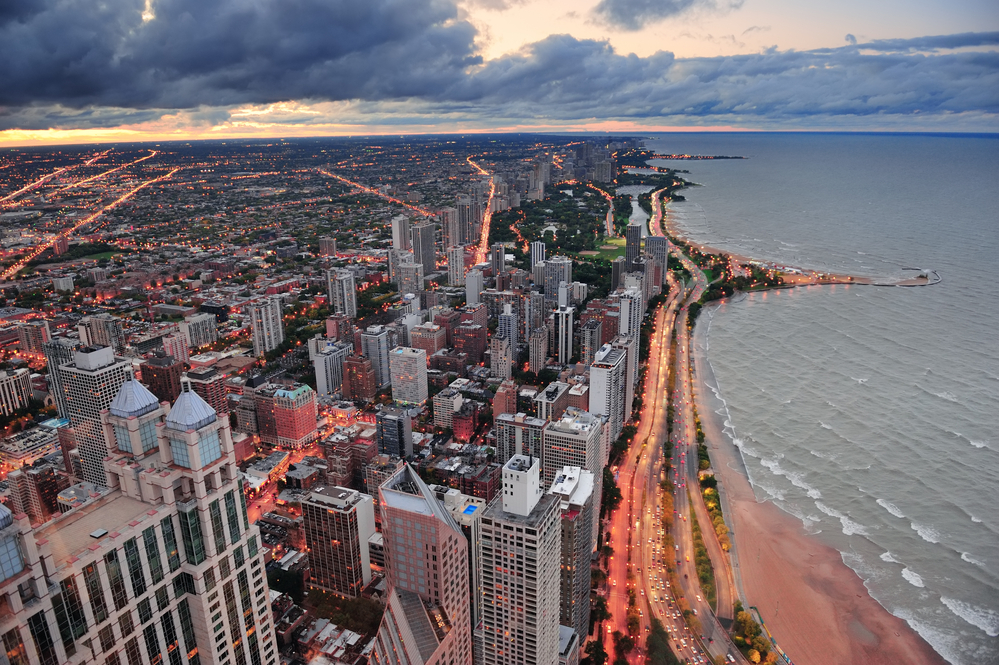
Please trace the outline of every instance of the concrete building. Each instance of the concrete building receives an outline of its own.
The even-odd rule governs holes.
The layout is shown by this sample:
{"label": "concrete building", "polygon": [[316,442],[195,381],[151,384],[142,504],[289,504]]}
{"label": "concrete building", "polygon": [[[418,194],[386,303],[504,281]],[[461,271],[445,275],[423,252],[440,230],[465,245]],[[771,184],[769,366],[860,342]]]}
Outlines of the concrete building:
{"label": "concrete building", "polygon": [[555,345],[554,349],[556,361],[561,364],[567,364],[573,356],[573,319],[575,308],[570,306],[568,307],[559,307],[553,314],[555,341]]}
{"label": "concrete building", "polygon": [[[547,485],[553,482],[564,467],[576,467],[602,474],[603,418],[584,411],[569,407],[561,418],[546,425],[543,435],[542,480]],[[602,487],[602,476],[594,480],[596,491],[594,503],[599,509]]]}
{"label": "concrete building", "polygon": [[309,587],[349,598],[359,597],[363,588],[371,581],[371,573],[368,540],[375,531],[374,508],[372,497],[347,488],[331,486],[318,488],[309,493],[308,498],[302,501],[302,515],[306,542],[309,549]]}
{"label": "concrete building", "polygon": [[410,406],[421,406],[425,404],[428,397],[427,366],[427,353],[421,349],[400,346],[391,350],[389,357],[391,384],[393,400],[398,404]]}
{"label": "concrete building", "polygon": [[503,305],[503,311],[498,316],[498,322],[497,333],[506,336],[509,341],[514,357],[516,356],[516,350],[520,339],[519,330],[520,328],[517,314],[514,310],[512,304],[508,303]]}
{"label": "concrete building", "polygon": [[433,399],[434,425],[440,428],[453,429],[453,414],[460,409],[463,401],[461,393],[457,390],[449,387],[439,392]]}
{"label": "concrete building", "polygon": [[503,413],[494,416],[494,430],[496,437],[496,462],[504,464],[516,455],[524,455],[542,459],[543,453],[543,434],[547,421],[520,413]]}
{"label": "concrete building", "polygon": [[605,344],[598,350],[590,367],[590,382],[589,411],[596,415],[604,416],[608,419],[611,439],[617,439],[627,419],[626,406],[627,378],[627,351]]}
{"label": "concrete building", "polygon": [[337,252],[337,242],[335,238],[319,238],[319,252],[320,256],[329,257],[335,256]]}
{"label": "concrete building", "polygon": [[374,372],[377,389],[388,387],[391,383],[391,378],[389,362],[389,352],[390,348],[388,331],[385,326],[375,325],[367,328],[361,335],[362,354],[370,359]]}
{"label": "concrete building", "polygon": [[537,417],[546,420],[558,420],[568,408],[570,384],[558,381],[550,383],[544,390],[538,392],[534,399],[535,410]]}
{"label": "concrete building", "polygon": [[471,618],[469,596],[469,545],[461,528],[411,467],[406,465],[380,487],[379,491],[389,596],[370,660],[376,665],[464,664],[472,662]]}
{"label": "concrete building", "polygon": [[549,492],[559,498],[561,515],[561,569],[560,600],[560,625],[571,627],[577,635],[589,635],[590,606],[592,537],[594,531],[594,520],[599,514],[599,507],[595,501],[594,472],[572,466],[566,466],[556,474]]}
{"label": "concrete building", "polygon": [[465,250],[463,246],[457,246],[453,247],[449,247],[447,251],[448,269],[448,284],[451,286],[461,286],[465,284]]}
{"label": "concrete building", "polygon": [[121,320],[109,314],[105,313],[83,317],[79,322],[77,327],[81,343],[85,346],[99,346],[110,347],[116,355],[123,355],[125,346],[125,338],[123,324]]}
{"label": "concrete building", "polygon": [[478,305],[481,301],[481,294],[484,289],[484,277],[482,271],[477,269],[473,269],[466,274],[465,279],[466,305]]}
{"label": "concrete building", "polygon": [[349,356],[343,362],[343,383],[341,387],[342,396],[346,399],[370,402],[376,394],[378,387],[373,365],[369,357],[363,356]]}
{"label": "concrete building", "polygon": [[157,355],[144,361],[140,366],[142,381],[160,401],[172,402],[179,397],[181,390],[181,376],[183,372],[183,362],[167,355]]}
{"label": "concrete building", "polygon": [[490,353],[491,357],[490,372],[491,376],[505,380],[511,378],[513,361],[510,341],[503,333],[498,333],[491,338],[490,345]]}
{"label": "concrete building", "polygon": [[556,665],[559,657],[559,595],[551,592],[558,587],[560,579],[560,501],[553,495],[545,493],[540,482],[539,459],[515,455],[504,465],[502,494],[492,501],[481,518],[481,538],[477,544],[477,555],[482,593],[482,618],[476,629],[477,650],[481,649],[481,662],[487,665],[520,665],[526,663],[541,665]]}
{"label": "concrete building", "polygon": [[545,262],[546,258],[546,244],[542,241],[532,241],[530,244],[530,266],[532,270],[540,263]]}
{"label": "concrete building", "polygon": [[39,357],[44,355],[44,345],[51,340],[51,332],[47,320],[36,320],[34,321],[29,321],[18,324],[17,329],[19,344],[20,349],[22,353]]}
{"label": "concrete building", "polygon": [[410,219],[405,215],[399,215],[391,219],[392,239],[392,245],[394,249],[401,250],[407,250],[411,249],[410,240]]}
{"label": "concrete building", "polygon": [[548,352],[548,344],[549,332],[547,326],[543,325],[532,330],[529,340],[529,369],[537,374],[544,368],[547,362]]}
{"label": "concrete building", "polygon": [[436,244],[435,240],[436,230],[436,224],[432,222],[424,222],[411,227],[410,232],[411,245],[414,255],[415,262],[422,265],[424,275],[430,275],[436,271]]}
{"label": "concrete building", "polygon": [[30,379],[30,371],[24,367],[11,371],[0,371],[0,411],[3,415],[10,416],[16,411],[26,408],[32,396],[32,391]]}
{"label": "concrete building", "polygon": [[189,370],[186,376],[191,385],[192,389],[220,415],[227,415],[230,411],[228,403],[228,392],[225,385],[226,375],[219,373],[214,367],[203,367]]}
{"label": "concrete building", "polygon": [[189,348],[197,349],[215,342],[219,339],[216,314],[203,312],[198,314],[187,316],[179,325],[180,334],[186,337]]}
{"label": "concrete building", "polygon": [[403,262],[396,268],[396,280],[401,294],[417,294],[425,289],[424,284],[424,278],[426,274],[423,265],[415,262]]}
{"label": "concrete building", "polygon": [[181,362],[188,362],[190,359],[190,349],[187,337],[180,334],[172,334],[162,337],[163,350],[165,354],[172,357]]}
{"label": "concrete building", "polygon": [[48,371],[48,379],[50,386],[50,391],[55,401],[59,418],[69,418],[67,399],[62,379],[62,374],[59,370],[60,366],[74,361],[74,352],[82,347],[78,341],[67,338],[55,338],[43,345],[43,351],[45,355]]}
{"label": "concrete building", "polygon": [[603,326],[602,321],[595,319],[589,319],[580,326],[580,361],[585,365],[592,365],[597,351],[602,345],[603,331]]}
{"label": "concrete building", "polygon": [[356,298],[357,292],[354,275],[350,270],[335,268],[327,271],[327,292],[330,303],[335,313],[354,319],[357,315],[357,307]]}
{"label": "concrete building", "polygon": [[344,363],[353,350],[353,345],[345,342],[338,342],[331,345],[327,345],[324,350],[316,354],[313,360],[317,382],[317,395],[321,398],[340,393],[344,376]]}
{"label": "concrete building", "polygon": [[543,270],[544,276],[544,293],[546,302],[551,303],[557,301],[559,284],[563,282],[568,283],[572,283],[572,260],[564,256],[555,256],[545,261]]}
{"label": "concrete building", "polygon": [[74,352],[74,362],[60,366],[61,381],[65,391],[69,419],[74,432],[84,480],[105,488],[108,480],[105,474],[103,461],[108,453],[101,426],[101,412],[109,406],[123,384],[132,377],[132,365],[130,361],[116,358],[111,347],[85,347]]}
{"label": "concrete building", "polygon": [[625,229],[626,244],[625,263],[629,271],[635,260],[641,256],[641,247],[643,231],[643,225],[638,223],[630,223]]}
{"label": "concrete building", "polygon": [[250,313],[254,355],[261,358],[268,352],[278,347],[284,340],[283,310],[281,298],[277,296],[267,298],[264,302],[256,303],[250,307]]}
{"label": "concrete building", "polygon": [[638,342],[634,338],[623,336],[617,336],[611,342],[611,347],[626,352],[626,362],[624,378],[622,384],[624,388],[624,408],[623,423],[626,424],[631,418],[635,388],[637,383],[639,364]]}
{"label": "concrete building", "polygon": [[413,453],[413,445],[412,422],[408,410],[391,407],[383,407],[376,415],[376,433],[378,449],[380,453],[392,455],[402,458],[410,458]]}
{"label": "concrete building", "polygon": [[428,357],[441,350],[447,347],[447,336],[445,328],[434,323],[427,322],[416,326],[410,330],[410,346],[416,349],[420,349],[424,351]]}
{"label": "concrete building", "polygon": [[[283,387],[273,392],[273,405],[272,409],[276,439],[275,443],[283,448],[297,450],[308,446],[318,438],[317,419],[318,412],[315,392],[308,385],[298,384],[290,387]],[[258,420],[261,411],[258,405]]]}

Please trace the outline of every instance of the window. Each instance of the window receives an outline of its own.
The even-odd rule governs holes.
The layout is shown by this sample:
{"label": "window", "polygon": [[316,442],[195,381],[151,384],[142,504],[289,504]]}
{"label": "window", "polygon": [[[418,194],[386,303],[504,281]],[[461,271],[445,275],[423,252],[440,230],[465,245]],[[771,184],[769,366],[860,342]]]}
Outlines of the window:
{"label": "window", "polygon": [[174,577],[173,584],[175,598],[179,598],[188,593],[195,593],[194,582],[193,577],[188,573],[182,572]]}
{"label": "window", "polygon": [[107,625],[99,631],[98,635],[102,651],[106,652],[112,649],[115,643],[114,634],[112,625]]}
{"label": "window", "polygon": [[222,520],[219,500],[211,501],[209,508],[210,516],[212,524],[216,551],[218,553],[225,551],[226,547],[225,532]]}
{"label": "window", "polygon": [[164,585],[156,590],[155,595],[158,611],[163,611],[169,605],[169,593],[167,585]]}
{"label": "window", "polygon": [[171,454],[175,465],[187,468],[191,468],[190,460],[187,443],[182,439],[177,439],[171,436],[169,439]]}
{"label": "window", "polygon": [[149,665],[159,665],[162,661],[162,655],[158,638],[155,624],[151,624],[143,630],[143,635],[146,645]]}
{"label": "window", "polygon": [[178,512],[181,525],[181,530],[187,561],[192,564],[197,565],[203,562],[206,558],[206,553],[199,515],[197,509],[193,509],[187,512],[183,511]]}
{"label": "window", "polygon": [[233,556],[236,569],[240,567],[245,563],[245,558],[242,546],[240,546],[234,549]]}
{"label": "window", "polygon": [[206,591],[212,590],[216,585],[215,571],[214,568],[209,568],[205,571],[204,580],[205,578]]}
{"label": "window", "polygon": [[133,589],[133,596],[137,598],[145,593],[146,589],[146,582],[141,560],[136,540],[134,537],[124,543],[124,550],[129,574]]}
{"label": "window", "polygon": [[151,620],[153,615],[151,607],[151,603],[149,599],[143,599],[138,605],[138,609],[140,624],[144,624]]}
{"label": "window", "polygon": [[98,625],[104,621],[108,616],[108,612],[103,589],[95,563],[91,563],[84,567],[83,571],[84,579],[88,594],[90,598],[90,602],[95,621]]}
{"label": "window", "polygon": [[85,635],[87,631],[86,618],[74,578],[70,577],[60,582],[60,591],[53,595],[52,605],[55,612],[56,620],[67,657],[76,654],[76,641]]}
{"label": "window", "polygon": [[119,616],[119,629],[123,638],[131,634],[134,629],[134,622],[130,609]]}
{"label": "window", "polygon": [[140,441],[143,453],[148,452],[158,447],[156,431],[156,418],[142,423],[139,427]]}
{"label": "window", "polygon": [[177,607],[184,647],[187,651],[188,659],[190,665],[196,665],[196,657],[200,663],[200,660],[197,654],[198,650],[195,638],[192,619],[187,600],[185,599],[179,602]]}
{"label": "window", "polygon": [[160,552],[156,536],[155,525],[143,530],[142,534],[153,585],[164,579],[164,574],[160,556]]}
{"label": "window", "polygon": [[46,619],[43,610],[28,618],[28,626],[38,654],[41,665],[57,665],[58,661],[54,643],[52,639]]}
{"label": "window", "polygon": [[217,430],[210,430],[199,435],[199,450],[201,463],[202,467],[206,466],[222,457],[219,435]]}
{"label": "window", "polygon": [[122,574],[121,569],[116,550],[112,550],[104,556],[105,565],[112,593],[112,597],[116,610],[119,610],[126,606],[128,601],[127,592]]}
{"label": "window", "polygon": [[238,541],[241,534],[239,524],[239,518],[236,506],[235,491],[233,490],[226,493],[225,497],[226,513],[231,541],[234,543]]}
{"label": "window", "polygon": [[162,617],[162,621],[164,637],[166,644],[166,649],[170,663],[170,665],[182,665],[182,661],[176,631],[171,613],[167,612]]}
{"label": "window", "polygon": [[138,643],[137,638],[133,638],[126,644],[125,651],[129,665],[143,665],[140,649]]}
{"label": "window", "polygon": [[29,662],[24,643],[18,628],[16,626],[2,636],[4,650],[10,665],[29,665]]}
{"label": "window", "polygon": [[120,451],[129,454],[134,454],[129,434],[127,427],[117,424],[113,425],[117,448]]}
{"label": "window", "polygon": [[105,665],[121,665],[120,657],[117,652],[109,655],[105,661]]}
{"label": "window", "polygon": [[257,540],[255,536],[251,536],[247,541],[247,549],[250,557],[256,557],[258,550]]}
{"label": "window", "polygon": [[180,559],[174,524],[171,515],[161,520],[161,527],[162,529],[169,567],[171,572],[176,571],[180,566]]}

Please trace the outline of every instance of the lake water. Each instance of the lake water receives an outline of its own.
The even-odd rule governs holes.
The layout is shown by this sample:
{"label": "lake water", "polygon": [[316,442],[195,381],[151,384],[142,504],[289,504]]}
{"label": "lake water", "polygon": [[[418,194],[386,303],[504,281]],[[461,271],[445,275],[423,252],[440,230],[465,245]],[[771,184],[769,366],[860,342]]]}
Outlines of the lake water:
{"label": "lake water", "polygon": [[773,501],[838,550],[882,606],[909,623],[950,663],[999,663],[999,298],[995,284],[999,266],[999,138],[909,135],[767,134],[674,134],[646,142],[658,152],[747,156],[746,160],[653,162],[690,171],[685,177],[698,185],[682,192],[688,201],[671,204],[668,213],[692,240],[756,258],[806,268],[879,277],[906,276],[906,268],[936,270],[943,282],[917,288],[861,286],[813,287],[753,294],[708,310],[699,325],[709,325],[708,354],[729,435],[740,448],[758,498]]}

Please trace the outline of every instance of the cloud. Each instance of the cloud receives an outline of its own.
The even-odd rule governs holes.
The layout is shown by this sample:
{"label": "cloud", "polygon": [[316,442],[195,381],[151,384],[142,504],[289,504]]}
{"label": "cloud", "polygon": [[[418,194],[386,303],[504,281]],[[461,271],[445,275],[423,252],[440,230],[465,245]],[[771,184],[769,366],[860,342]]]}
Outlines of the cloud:
{"label": "cloud", "polygon": [[329,133],[345,126],[360,134],[368,126],[447,131],[457,127],[554,127],[609,121],[638,126],[701,125],[767,128],[856,128],[973,126],[976,131],[999,131],[999,35],[992,33],[932,36],[906,40],[884,40],[809,51],[768,50],[754,54],[709,58],[678,58],[665,50],[646,57],[618,53],[608,42],[555,34],[515,52],[484,63],[475,51],[476,32],[447,0],[218,0],[153,0],[154,20],[142,22],[145,0],[19,0],[20,4],[5,4],[0,30],[0,130],[91,129],[127,127],[263,128],[283,127]]}
{"label": "cloud", "polygon": [[458,20],[456,5],[448,0],[217,0],[157,0],[151,5],[156,18],[144,22],[145,0],[18,0],[0,14],[0,107],[50,102],[76,108],[92,105],[182,108],[306,98],[339,99],[375,99],[428,94],[462,76],[465,68],[481,61],[474,48],[475,29],[467,22]]}
{"label": "cloud", "polygon": [[755,25],[748,28],[741,33],[743,36],[751,33],[758,32],[768,32],[771,30],[771,26],[757,26]]}
{"label": "cloud", "polygon": [[593,15],[598,21],[615,28],[636,31],[648,26],[648,24],[662,21],[698,8],[713,10],[724,9],[739,9],[745,0],[729,0],[721,5],[714,0],[601,0],[593,10]]}
{"label": "cloud", "polygon": [[850,44],[852,45],[856,45],[857,41],[856,37],[852,34],[849,33],[845,35],[845,41]]}

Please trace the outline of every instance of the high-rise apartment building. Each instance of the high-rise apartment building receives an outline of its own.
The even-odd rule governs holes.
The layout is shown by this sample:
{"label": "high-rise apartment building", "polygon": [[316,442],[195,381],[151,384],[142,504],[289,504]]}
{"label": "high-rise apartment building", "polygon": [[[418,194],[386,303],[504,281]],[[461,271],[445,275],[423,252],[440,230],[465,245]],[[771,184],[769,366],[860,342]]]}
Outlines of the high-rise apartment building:
{"label": "high-rise apartment building", "polygon": [[543,325],[532,330],[529,339],[529,366],[530,370],[537,374],[545,367],[548,355],[548,344],[549,332],[547,326]]}
{"label": "high-rise apartment building", "polygon": [[544,293],[546,302],[551,303],[557,301],[559,284],[563,282],[568,283],[572,283],[572,260],[564,256],[556,256],[544,261]]}
{"label": "high-rise apartment building", "polygon": [[10,416],[16,411],[27,408],[32,395],[32,391],[30,379],[30,371],[24,367],[9,372],[0,370],[0,411],[3,415]]}
{"label": "high-rise apartment building", "polygon": [[539,418],[553,421],[561,418],[569,404],[570,398],[569,393],[571,386],[567,383],[559,381],[554,381],[535,395],[533,399],[535,411]]}
{"label": "high-rise apartment building", "polygon": [[573,356],[573,316],[575,311],[575,307],[560,307],[553,313],[553,317],[555,340],[555,357],[557,362],[561,364],[567,364]]}
{"label": "high-rise apartment building", "polygon": [[427,368],[428,364],[426,351],[420,349],[399,346],[391,350],[389,354],[389,359],[393,400],[398,404],[410,406],[421,406],[425,404],[428,397],[428,389]]}
{"label": "high-rise apartment building", "polygon": [[443,243],[445,249],[450,249],[461,244],[461,236],[457,208],[451,207],[445,207],[440,210],[439,218],[441,226]]}
{"label": "high-rise apartment building", "polygon": [[329,300],[335,313],[354,319],[357,315],[356,296],[357,292],[353,273],[347,269],[335,268],[327,271],[327,292]]}
{"label": "high-rise apartment building", "polygon": [[410,331],[410,346],[417,349],[422,349],[428,357],[441,350],[447,347],[447,334],[444,327],[433,323],[427,322],[413,327]]}
{"label": "high-rise apartment building", "polygon": [[335,238],[319,238],[319,253],[321,256],[328,257],[335,256],[337,252],[337,242]]}
{"label": "high-rise apartment building", "polygon": [[626,245],[625,262],[628,270],[632,269],[633,262],[641,256],[641,248],[643,225],[638,223],[630,223],[625,229]]}
{"label": "high-rise apartment building", "polygon": [[77,341],[66,338],[55,338],[43,345],[43,349],[46,359],[48,371],[48,380],[50,384],[50,391],[55,401],[59,418],[69,418],[67,399],[59,367],[64,364],[72,363],[74,359],[74,354],[77,349],[81,348],[81,344]]}
{"label": "high-rise apartment building", "polygon": [[228,392],[225,385],[226,375],[219,373],[214,367],[200,367],[189,370],[186,376],[193,390],[221,416],[229,414],[228,397]]}
{"label": "high-rise apartment building", "polygon": [[448,282],[449,286],[460,286],[465,284],[465,251],[464,246],[458,246],[454,247],[449,247],[447,251],[448,271]]}
{"label": "high-rise apartment building", "polygon": [[75,438],[80,458],[84,480],[98,486],[106,487],[108,482],[102,462],[108,453],[101,425],[100,413],[109,406],[123,384],[132,377],[132,366],[130,361],[116,358],[111,347],[85,347],[74,352],[74,362],[60,366],[61,381],[65,391],[69,418],[75,433]]}
{"label": "high-rise apartment building", "polygon": [[[543,434],[542,480],[547,485],[553,482],[563,467],[579,467],[595,473],[602,472],[602,440],[604,421],[602,417],[574,407],[568,407],[562,417],[547,424]],[[599,506],[602,483],[602,478],[596,480],[597,496],[594,500],[594,504]]]}
{"label": "high-rise apartment building", "polygon": [[165,354],[172,357],[181,362],[188,362],[190,358],[190,349],[187,337],[181,334],[172,334],[162,337],[163,350]]}
{"label": "high-rise apartment building", "polygon": [[173,357],[165,355],[158,355],[145,360],[140,366],[142,381],[160,401],[172,402],[179,397],[181,389],[181,376],[183,372],[183,363]]}
{"label": "high-rise apartment building", "polygon": [[477,269],[473,269],[466,274],[465,279],[466,305],[478,305],[481,301],[481,294],[484,289],[484,277],[482,271]]}
{"label": "high-rise apartment building", "polygon": [[542,241],[532,241],[530,244],[530,266],[532,271],[536,265],[546,260],[546,244]]}
{"label": "high-rise apartment building", "polygon": [[543,454],[543,434],[547,421],[520,413],[503,413],[495,416],[494,421],[494,430],[496,437],[496,462],[504,464],[516,455],[524,455],[541,459]]}
{"label": "high-rise apartment building", "polygon": [[490,257],[490,262],[493,276],[497,277],[506,271],[506,261],[505,263],[506,249],[502,243],[495,243],[491,246]]}
{"label": "high-rise apartment building", "polygon": [[512,377],[512,353],[510,341],[506,335],[501,333],[497,333],[490,339],[490,354],[491,358],[490,373],[491,376],[502,379],[508,379]]}
{"label": "high-rise apartment building", "polygon": [[413,250],[415,262],[423,265],[423,275],[430,275],[436,271],[436,244],[435,240],[436,230],[436,224],[432,222],[424,222],[411,227],[410,232],[411,246]]}
{"label": "high-rise apartment building", "polygon": [[410,224],[409,219],[406,215],[398,215],[391,220],[392,236],[392,245],[394,249],[401,250],[407,250],[411,249],[409,228]]}
{"label": "high-rise apartment building", "polygon": [[388,331],[384,326],[376,325],[367,328],[361,335],[361,344],[363,355],[367,356],[371,361],[374,371],[377,389],[381,389],[390,385],[391,381],[389,362],[389,338]]}
{"label": "high-rise apartment building", "polygon": [[597,351],[590,367],[590,383],[589,410],[592,414],[604,416],[608,419],[611,438],[616,440],[627,420],[626,401],[627,351],[615,348],[610,344],[605,344]]}
{"label": "high-rise apartment building", "polygon": [[623,256],[617,256],[611,263],[612,272],[611,277],[611,290],[616,291],[621,286],[623,274],[629,269],[628,264]]}
{"label": "high-rise apartment building", "polygon": [[567,466],[557,472],[549,493],[559,498],[561,518],[560,624],[574,629],[577,636],[586,636],[589,632],[591,576],[591,556],[593,549],[594,520],[599,514],[598,498],[594,483],[595,473],[578,467]]}
{"label": "high-rise apartment building", "polygon": [[85,346],[103,346],[112,348],[115,354],[120,355],[124,353],[125,343],[124,329],[122,321],[106,313],[83,317],[78,324],[78,331],[81,343]]}
{"label": "high-rise apartment building", "polygon": [[254,355],[261,358],[268,352],[276,348],[284,341],[283,311],[281,296],[275,296],[250,306],[250,312]]}
{"label": "high-rise apartment building", "polygon": [[391,407],[383,407],[376,415],[376,432],[378,449],[380,453],[391,455],[402,458],[410,458],[413,452],[412,420],[408,410]]}
{"label": "high-rise apartment building", "polygon": [[369,357],[363,356],[350,356],[344,360],[343,369],[343,383],[341,389],[342,395],[345,399],[369,402],[373,399],[378,389],[373,365]]}
{"label": "high-rise apartment building", "polygon": [[[273,392],[273,405],[272,409],[276,439],[275,443],[282,447],[295,450],[303,448],[315,441],[318,435],[317,426],[317,410],[316,393],[308,385],[298,384],[281,388]],[[260,410],[258,406],[258,419]]]}
{"label": "high-rise apartment building", "polygon": [[424,284],[424,278],[425,274],[423,264],[412,262],[403,262],[396,268],[396,280],[401,294],[417,294],[425,289]]}
{"label": "high-rise apartment building", "polygon": [[17,327],[19,346],[23,353],[35,356],[40,356],[44,354],[44,345],[51,340],[51,332],[47,320],[37,320],[20,323]]}
{"label": "high-rise apartment building", "polygon": [[325,346],[324,350],[316,354],[313,360],[317,381],[317,393],[319,397],[327,397],[336,393],[340,393],[344,378],[344,363],[354,349],[352,343],[338,342],[332,345]]}
{"label": "high-rise apartment building", "polygon": [[544,493],[540,480],[538,459],[525,456],[514,456],[504,465],[502,473],[502,493],[489,504],[481,518],[481,538],[477,544],[479,573],[482,592],[482,617],[476,629],[477,650],[481,644],[482,663],[486,665],[557,664],[559,653],[559,595],[552,592],[560,583],[560,502],[556,496]]}
{"label": "high-rise apartment building", "polygon": [[503,305],[503,311],[498,317],[498,322],[497,333],[504,335],[510,340],[510,344],[515,354],[517,345],[519,341],[519,323],[517,314],[513,311],[513,304],[507,303]]}
{"label": "high-rise apartment building", "polygon": [[634,338],[626,336],[617,336],[610,343],[616,349],[620,349],[626,353],[626,364],[624,378],[622,384],[624,388],[624,408],[623,425],[630,421],[639,366],[638,342]]}
{"label": "high-rise apartment building", "polygon": [[309,549],[310,587],[348,598],[358,597],[371,580],[371,573],[368,540],[375,532],[374,506],[372,497],[347,488],[331,486],[316,488],[302,503],[302,514],[306,543]]}
{"label": "high-rise apartment building", "polygon": [[590,365],[593,363],[597,350],[602,346],[603,328],[602,322],[598,319],[593,318],[585,321],[580,327],[580,361],[585,365]]}
{"label": "high-rise apartment building", "polygon": [[668,266],[669,240],[664,236],[648,236],[645,240],[645,252],[655,259],[661,267],[664,273]]}
{"label": "high-rise apartment building", "polygon": [[378,488],[381,511],[389,597],[371,656],[372,663],[379,665],[463,664],[472,662],[472,651],[469,582],[469,544],[460,526],[411,467],[407,464]]}
{"label": "high-rise apartment building", "polygon": [[212,313],[203,312],[185,317],[184,321],[179,324],[180,333],[187,338],[189,348],[197,349],[213,343],[218,340],[217,316]]}

